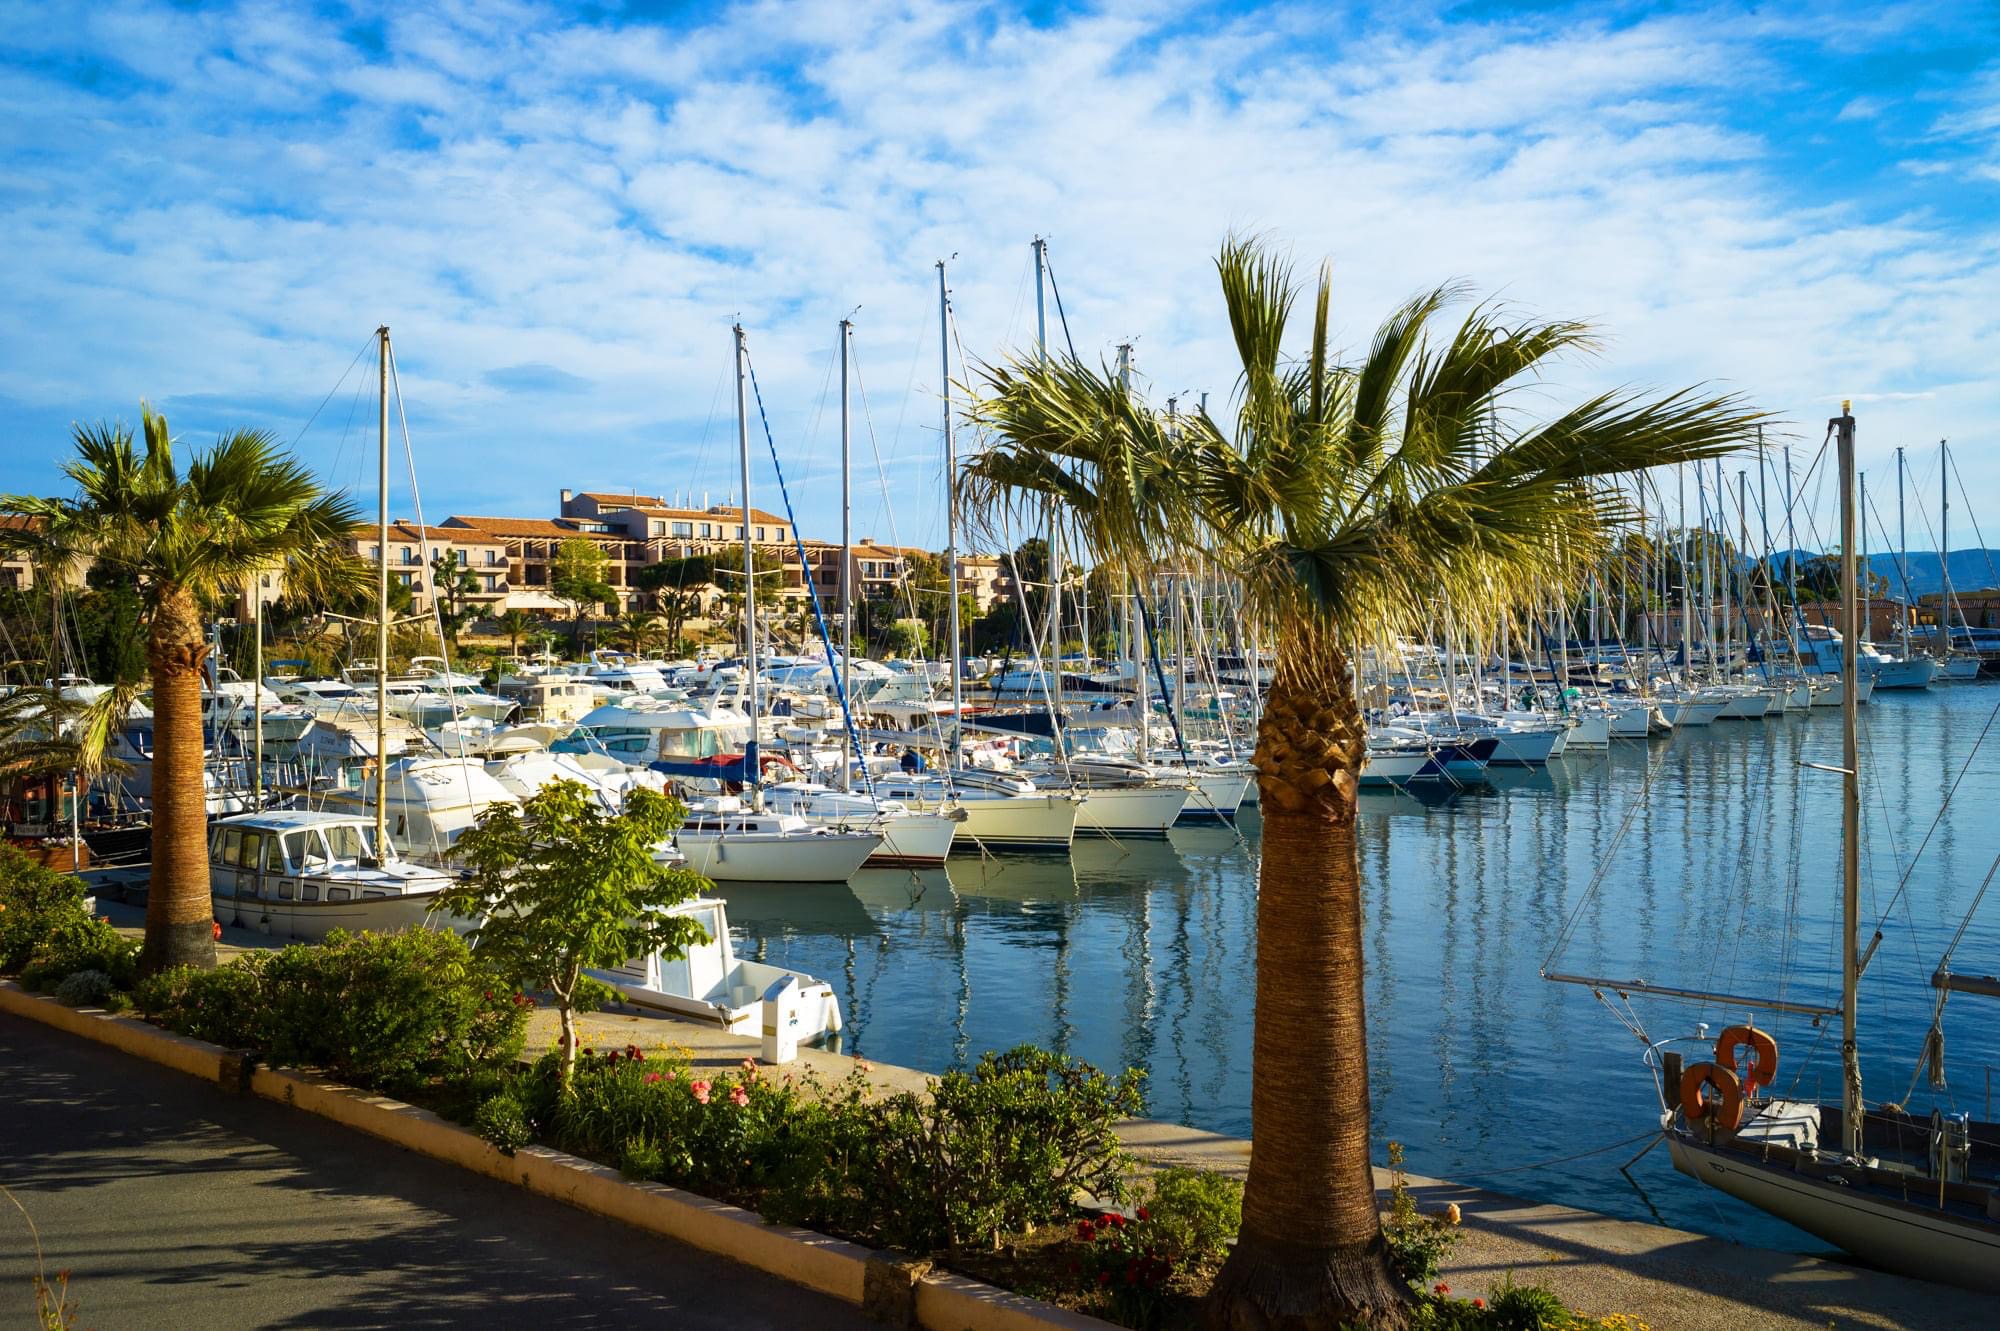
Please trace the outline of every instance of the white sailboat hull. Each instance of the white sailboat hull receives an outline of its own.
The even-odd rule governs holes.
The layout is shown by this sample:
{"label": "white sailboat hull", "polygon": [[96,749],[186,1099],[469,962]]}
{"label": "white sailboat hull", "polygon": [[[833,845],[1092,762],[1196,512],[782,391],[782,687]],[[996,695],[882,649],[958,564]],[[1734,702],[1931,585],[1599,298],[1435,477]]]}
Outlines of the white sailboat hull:
{"label": "white sailboat hull", "polygon": [[882,843],[866,862],[870,866],[941,866],[947,858],[959,825],[956,820],[943,814],[912,813],[907,816],[883,819],[870,827],[881,835]]}
{"label": "white sailboat hull", "polygon": [[806,834],[754,832],[690,832],[684,828],[674,842],[686,858],[686,867],[716,882],[844,883],[850,880],[882,843],[883,838],[875,832],[818,832]]}
{"label": "white sailboat hull", "polygon": [[2000,1292],[2000,1226],[1968,1223],[1918,1205],[1899,1203],[1703,1145],[1671,1132],[1667,1140],[1674,1165],[1680,1172],[1780,1218],[1851,1253],[1865,1254],[1871,1264],[1904,1274],[1946,1283]]}
{"label": "white sailboat hull", "polygon": [[1872,678],[1875,688],[1896,690],[1929,688],[1937,673],[1937,662],[1925,657],[1910,657],[1905,659],[1877,662]]}
{"label": "white sailboat hull", "polygon": [[1234,818],[1243,803],[1254,798],[1254,771],[1214,770],[1189,769],[1197,788],[1180,813],[1180,822]]}
{"label": "white sailboat hull", "polygon": [[967,815],[953,844],[954,853],[977,853],[981,846],[993,849],[1039,850],[1065,850],[1071,845],[1083,805],[1067,796],[1051,795],[996,799],[962,798],[960,805]]}
{"label": "white sailboat hull", "polygon": [[1190,801],[1192,791],[1182,786],[1137,786],[1128,788],[1086,788],[1081,793],[1085,795],[1074,825],[1077,833],[1120,837],[1141,836],[1164,836]]}
{"label": "white sailboat hull", "polygon": [[1608,747],[1611,735],[1610,717],[1602,713],[1589,713],[1578,717],[1569,734],[1568,746],[1589,749],[1604,748]]}

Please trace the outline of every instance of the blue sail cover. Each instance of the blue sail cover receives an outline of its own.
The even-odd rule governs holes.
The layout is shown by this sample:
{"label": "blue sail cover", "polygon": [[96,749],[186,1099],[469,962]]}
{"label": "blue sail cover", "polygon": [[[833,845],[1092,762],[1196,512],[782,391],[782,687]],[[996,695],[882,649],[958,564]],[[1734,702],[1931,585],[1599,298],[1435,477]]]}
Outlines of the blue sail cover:
{"label": "blue sail cover", "polygon": [[703,758],[657,759],[648,764],[649,769],[671,776],[714,779],[718,781],[748,784],[758,780],[758,744],[751,740],[740,754],[718,754]]}

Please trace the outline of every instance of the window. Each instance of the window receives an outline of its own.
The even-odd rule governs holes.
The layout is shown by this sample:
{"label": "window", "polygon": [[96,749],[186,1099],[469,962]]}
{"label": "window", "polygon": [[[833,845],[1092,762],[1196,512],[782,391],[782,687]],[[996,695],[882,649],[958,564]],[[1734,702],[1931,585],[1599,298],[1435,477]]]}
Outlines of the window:
{"label": "window", "polygon": [[693,524],[689,521],[674,521],[672,525],[672,535],[676,537],[691,537],[693,533]]}
{"label": "window", "polygon": [[700,535],[705,538],[713,536],[712,524],[705,522],[700,524]]}
{"label": "window", "polygon": [[656,520],[649,524],[650,535],[654,537],[660,537],[666,535],[666,523]]}
{"label": "window", "polygon": [[265,833],[255,830],[245,830],[242,835],[238,857],[232,858],[230,862],[242,868],[254,870],[261,858]]}
{"label": "window", "polygon": [[229,865],[237,865],[240,861],[241,830],[236,828],[227,828],[220,831],[216,848],[216,858],[222,863]]}
{"label": "window", "polygon": [[328,843],[335,859],[354,859],[371,857],[369,834],[362,828],[355,825],[337,825],[326,829]]}
{"label": "window", "polygon": [[755,527],[755,540],[763,543],[766,539],[766,528],[762,526]]}
{"label": "window", "polygon": [[502,551],[490,548],[484,552],[486,556],[485,562],[489,567],[498,566],[503,563]]}
{"label": "window", "polygon": [[412,546],[402,547],[403,561],[406,565],[413,565],[419,563],[419,552],[417,548]]}

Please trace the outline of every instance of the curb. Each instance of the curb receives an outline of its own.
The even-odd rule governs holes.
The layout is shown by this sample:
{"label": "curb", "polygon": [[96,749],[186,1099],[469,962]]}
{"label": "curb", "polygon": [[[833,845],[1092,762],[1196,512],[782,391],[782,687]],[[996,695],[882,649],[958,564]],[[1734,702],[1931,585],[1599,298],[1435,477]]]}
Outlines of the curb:
{"label": "curb", "polygon": [[1120,1331],[1113,1324],[952,1273],[912,1268],[905,1259],[797,1227],[768,1224],[756,1213],[657,1183],[633,1182],[607,1166],[536,1145],[506,1156],[475,1135],[419,1107],[306,1073],[256,1067],[246,1079],[242,1055],[166,1031],[137,1018],[72,1007],[0,979],[0,1009],[242,1093],[246,1092],[336,1122],[403,1148],[730,1259],[863,1308],[879,1321],[940,1331]]}

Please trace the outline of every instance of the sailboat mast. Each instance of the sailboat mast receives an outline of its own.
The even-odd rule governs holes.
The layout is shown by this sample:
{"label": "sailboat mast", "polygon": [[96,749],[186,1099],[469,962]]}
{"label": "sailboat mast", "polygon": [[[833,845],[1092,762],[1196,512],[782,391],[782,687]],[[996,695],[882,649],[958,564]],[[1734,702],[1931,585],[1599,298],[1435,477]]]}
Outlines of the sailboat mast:
{"label": "sailboat mast", "polygon": [[[1061,617],[1061,557],[1058,546],[1059,536],[1055,504],[1048,503],[1046,533],[1046,559],[1048,583],[1048,633],[1049,651],[1046,693],[1051,703],[1052,741],[1059,758],[1063,752]],[[1033,241],[1036,282],[1037,359],[1046,367],[1048,360],[1045,289],[1047,284],[1047,242],[1038,236]]]}
{"label": "sailboat mast", "polygon": [[962,745],[962,663],[960,652],[957,537],[956,458],[952,413],[950,367],[950,320],[946,260],[937,261],[941,342],[940,346],[942,417],[944,438],[947,515],[946,569],[949,606],[952,717],[950,750],[946,757],[946,768],[957,766]]}
{"label": "sailboat mast", "polygon": [[759,688],[755,610],[754,549],[751,538],[750,469],[747,418],[747,345],[743,326],[737,322],[733,327],[740,465],[741,471],[740,511],[745,583],[744,598],[745,652],[744,666],[749,732],[746,742],[746,781],[751,791],[753,809],[762,810],[762,796],[758,767]]}
{"label": "sailboat mast", "polygon": [[1940,608],[1942,642],[1941,653],[1948,658],[1952,650],[1951,609],[1953,597],[1949,568],[1949,486],[1948,441],[1941,439],[1939,444],[1940,454],[1940,481],[1941,503],[1940,540],[1939,552],[1942,581]]}
{"label": "sailboat mast", "polygon": [[1859,631],[1862,638],[1872,641],[1872,634],[1869,630],[1870,618],[1870,588],[1867,573],[1867,563],[1869,548],[1866,478],[1865,473],[1858,473],[1859,496],[1858,511],[1859,541],[1858,556],[1861,562],[1859,589]]}
{"label": "sailboat mast", "polygon": [[261,705],[261,684],[263,664],[263,603],[262,592],[264,575],[261,570],[252,574],[251,586],[253,605],[253,677],[250,697],[253,716],[253,808],[261,811],[263,804],[263,725]]}
{"label": "sailboat mast", "polygon": [[378,608],[376,666],[376,784],[374,806],[375,837],[374,850],[377,858],[387,859],[386,791],[387,787],[387,677],[389,646],[389,534],[388,501],[390,329],[385,325],[378,327],[379,395],[378,440]]}
{"label": "sailboat mast", "polygon": [[[852,580],[851,485],[851,421],[849,370],[852,321],[844,318],[839,325],[840,359],[840,440],[841,446],[842,556],[840,569],[841,641],[842,661],[840,667],[841,695],[851,708],[851,629],[853,613]],[[843,792],[851,790],[851,762],[843,761],[841,765],[839,787]]]}
{"label": "sailboat mast", "polygon": [[1842,1004],[1843,1132],[1845,1153],[1851,1158],[1862,1157],[1864,1105],[1856,1035],[1859,911],[1859,791],[1857,731],[1859,633],[1858,629],[1856,520],[1854,450],[1855,426],[1850,404],[1844,401],[1842,415],[1830,422],[1836,429],[1841,501],[1841,579],[1843,788],[1842,807]]}
{"label": "sailboat mast", "polygon": [[1904,448],[1899,446],[1896,450],[1897,463],[1898,519],[1898,561],[1902,607],[1900,627],[1901,653],[1904,658],[1909,658],[1909,629],[1912,610],[1907,561],[1907,539],[1904,482]]}

